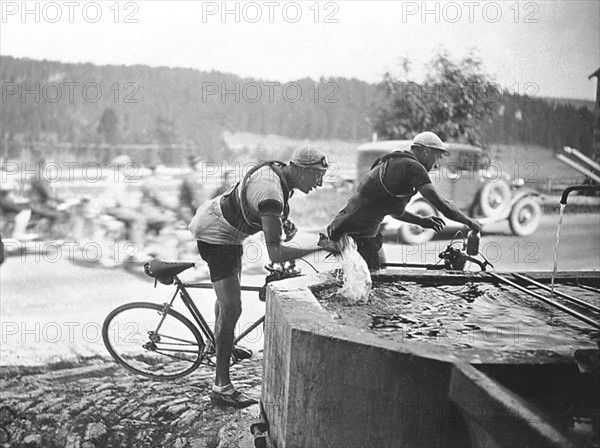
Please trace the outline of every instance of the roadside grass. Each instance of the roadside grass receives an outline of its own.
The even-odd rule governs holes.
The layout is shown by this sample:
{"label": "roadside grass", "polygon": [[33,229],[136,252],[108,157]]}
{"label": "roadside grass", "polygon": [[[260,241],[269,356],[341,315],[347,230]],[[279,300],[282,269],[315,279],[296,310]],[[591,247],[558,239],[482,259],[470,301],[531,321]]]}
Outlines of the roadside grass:
{"label": "roadside grass", "polygon": [[552,149],[531,145],[508,145],[494,144],[490,146],[492,160],[498,164],[504,172],[508,173],[511,177],[523,179],[528,186],[543,191],[559,188],[563,185],[572,185],[584,182],[585,176],[556,158],[556,154]]}
{"label": "roadside grass", "polygon": [[[577,213],[600,213],[600,197],[584,196],[572,193],[568,198],[564,213],[574,214]],[[557,214],[560,210],[560,203],[561,195],[542,195],[541,204],[544,214]]]}

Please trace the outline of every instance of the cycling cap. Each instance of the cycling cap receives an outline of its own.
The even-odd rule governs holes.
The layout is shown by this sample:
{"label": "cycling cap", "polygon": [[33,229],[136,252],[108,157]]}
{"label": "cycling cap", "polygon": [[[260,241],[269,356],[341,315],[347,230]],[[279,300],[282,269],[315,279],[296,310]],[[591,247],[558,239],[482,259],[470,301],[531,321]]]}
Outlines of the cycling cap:
{"label": "cycling cap", "polygon": [[435,149],[442,151],[446,154],[448,154],[448,152],[444,145],[442,141],[435,133],[428,131],[417,134],[414,138],[412,143],[413,145],[425,147]]}
{"label": "cycling cap", "polygon": [[301,167],[321,169],[326,170],[329,166],[329,162],[325,153],[311,146],[301,146],[294,151],[291,158],[292,163]]}

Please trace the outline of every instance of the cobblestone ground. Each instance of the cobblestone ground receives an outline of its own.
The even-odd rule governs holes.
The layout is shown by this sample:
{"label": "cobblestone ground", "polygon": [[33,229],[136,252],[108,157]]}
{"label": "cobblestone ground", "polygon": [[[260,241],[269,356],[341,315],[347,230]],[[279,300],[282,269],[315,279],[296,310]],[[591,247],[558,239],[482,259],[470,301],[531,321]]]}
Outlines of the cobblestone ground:
{"label": "cobblestone ground", "polygon": [[[169,381],[156,381],[132,374],[109,360],[88,366],[34,375],[26,375],[3,379],[0,395],[1,407],[1,447],[81,448],[118,447],[187,447],[217,448],[253,446],[248,426],[258,420],[258,405],[238,411],[210,404],[209,393],[214,374],[212,368],[204,366],[186,377]],[[232,368],[232,380],[237,387],[252,396],[259,397],[262,371],[262,352]]]}

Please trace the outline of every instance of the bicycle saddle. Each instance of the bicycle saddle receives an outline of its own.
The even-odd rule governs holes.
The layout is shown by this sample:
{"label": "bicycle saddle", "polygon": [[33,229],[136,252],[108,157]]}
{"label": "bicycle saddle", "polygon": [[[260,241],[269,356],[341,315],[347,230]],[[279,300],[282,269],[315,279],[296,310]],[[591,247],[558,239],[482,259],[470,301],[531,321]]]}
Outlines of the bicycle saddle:
{"label": "bicycle saddle", "polygon": [[154,278],[163,284],[168,285],[172,284],[174,280],[173,277],[185,270],[195,266],[195,263],[191,262],[167,262],[163,261],[158,258],[157,257],[144,265],[144,272],[149,276]]}

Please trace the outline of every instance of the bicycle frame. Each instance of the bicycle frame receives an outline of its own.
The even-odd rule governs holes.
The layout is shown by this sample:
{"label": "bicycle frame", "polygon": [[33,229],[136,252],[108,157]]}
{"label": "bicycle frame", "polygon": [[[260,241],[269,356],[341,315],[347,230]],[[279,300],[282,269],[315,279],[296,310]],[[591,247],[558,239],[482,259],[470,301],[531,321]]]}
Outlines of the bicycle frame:
{"label": "bicycle frame", "polygon": [[[213,332],[194,302],[186,288],[199,289],[214,289],[212,283],[184,283],[176,276],[174,276],[174,282],[176,285],[176,290],[166,307],[170,309],[178,293],[183,302],[190,312],[193,318],[200,329],[214,346],[215,344],[215,337]],[[265,317],[264,315],[244,331],[233,341],[235,345],[256,328],[264,322]],[[242,291],[260,292],[263,287],[251,286],[241,286]],[[159,328],[162,322],[162,320],[159,324]]]}
{"label": "bicycle frame", "polygon": [[[215,346],[215,337],[213,332],[194,302],[186,288],[205,289],[214,289],[212,283],[184,283],[175,275],[173,278],[176,286],[176,290],[169,303],[165,305],[167,309],[171,308],[176,296],[179,294],[183,302],[190,312],[198,327],[204,334],[213,346]],[[440,254],[440,258],[444,259],[445,263],[432,265],[422,264],[398,263],[386,263],[381,267],[419,267],[429,269],[447,269],[462,270],[466,261],[470,261],[476,263],[482,271],[486,271],[487,260],[482,262],[463,253],[460,249],[455,249],[450,245]],[[265,321],[264,315],[234,339],[234,345],[244,338],[257,327]],[[241,285],[241,291],[261,292],[264,287]],[[162,324],[162,320],[158,325],[157,332]],[[272,280],[281,279],[280,277]],[[266,281],[269,282],[269,276]]]}

